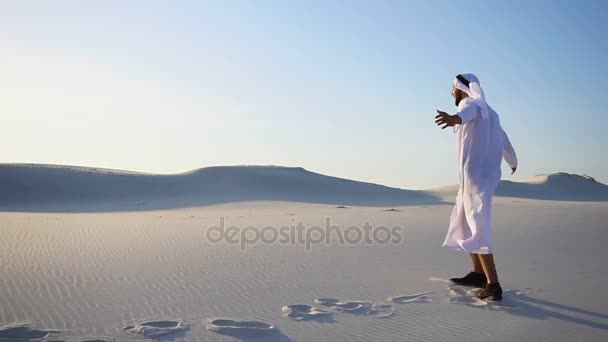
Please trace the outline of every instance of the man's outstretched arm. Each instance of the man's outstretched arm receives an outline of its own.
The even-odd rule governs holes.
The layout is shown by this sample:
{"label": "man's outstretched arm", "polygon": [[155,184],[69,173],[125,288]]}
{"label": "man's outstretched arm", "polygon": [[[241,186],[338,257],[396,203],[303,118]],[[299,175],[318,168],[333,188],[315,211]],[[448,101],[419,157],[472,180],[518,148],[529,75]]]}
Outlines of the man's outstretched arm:
{"label": "man's outstretched arm", "polygon": [[436,116],[435,117],[435,121],[436,125],[440,126],[443,125],[442,129],[444,129],[448,127],[454,126],[458,124],[462,124],[462,120],[460,116],[456,114],[455,115],[451,115],[445,112],[438,110],[437,111],[438,115]]}
{"label": "man's outstretched arm", "polygon": [[453,126],[466,123],[472,120],[476,117],[478,113],[478,109],[477,105],[471,102],[463,102],[461,110],[455,114],[451,115],[443,111],[437,110],[438,115],[435,116],[435,123],[439,126],[443,125],[442,129]]}

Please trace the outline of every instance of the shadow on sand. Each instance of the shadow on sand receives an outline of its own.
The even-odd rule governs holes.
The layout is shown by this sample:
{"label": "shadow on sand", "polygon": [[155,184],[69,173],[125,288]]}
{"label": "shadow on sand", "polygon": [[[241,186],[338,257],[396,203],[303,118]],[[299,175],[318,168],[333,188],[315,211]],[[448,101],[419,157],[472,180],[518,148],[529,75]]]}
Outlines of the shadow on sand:
{"label": "shadow on sand", "polygon": [[[524,317],[541,320],[552,318],[601,330],[608,331],[608,314],[599,313],[549,301],[535,298],[516,290],[506,290],[503,297],[503,301],[494,303],[489,301],[488,307],[497,310]],[[595,320],[603,320],[606,322],[600,322]]]}

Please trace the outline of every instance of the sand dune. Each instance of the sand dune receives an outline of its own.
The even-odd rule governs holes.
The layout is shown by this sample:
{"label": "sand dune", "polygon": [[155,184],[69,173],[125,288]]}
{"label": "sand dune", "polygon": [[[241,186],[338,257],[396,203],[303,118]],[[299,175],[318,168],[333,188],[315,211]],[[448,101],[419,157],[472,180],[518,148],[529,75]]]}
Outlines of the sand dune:
{"label": "sand dune", "polygon": [[[466,255],[441,248],[450,213],[453,197],[454,187],[432,192],[403,190],[321,175],[299,168],[267,166],[212,167],[174,175],[161,175],[69,166],[3,164],[0,173],[0,341],[63,341],[70,342],[162,340],[169,341],[498,341],[529,340],[540,341],[603,340],[608,330],[607,302],[601,295],[608,276],[600,266],[605,263],[607,204],[602,202],[606,186],[588,177],[563,174],[543,175],[521,182],[502,182],[498,195],[530,198],[535,200],[498,200],[493,209],[493,226],[499,270],[504,288],[504,302],[490,303],[477,299],[473,290],[453,286],[444,278],[464,274],[469,268]],[[255,241],[246,246],[207,238],[210,227],[222,222],[235,227],[278,227],[302,222],[306,227],[325,227],[328,217],[340,232],[371,222],[374,226],[399,227],[403,238],[386,243],[343,243],[334,234],[330,243],[313,244],[311,249],[294,239],[286,243]],[[580,202],[547,201],[538,199],[575,199]]]}
{"label": "sand dune", "polygon": [[52,165],[24,164],[0,164],[0,210],[47,211],[96,211],[139,210],[184,207],[243,201],[285,201],[373,206],[388,205],[437,204],[442,202],[435,196],[423,191],[406,190],[322,175],[300,168],[272,166],[242,166],[208,167],[180,174],[162,175],[94,168]]}
{"label": "sand dune", "polygon": [[[70,212],[132,211],[189,207],[234,202],[259,201],[281,201],[372,206],[441,204],[444,200],[450,202],[458,187],[452,186],[426,191],[407,190],[323,175],[302,168],[271,166],[239,166],[209,167],[178,174],[164,175],[97,168],[57,165],[31,164],[0,164],[0,210],[7,211]],[[586,201],[608,201],[608,187],[590,177],[561,173],[540,175],[523,182],[502,181],[496,192],[496,196],[551,200]]]}
{"label": "sand dune", "polygon": [[511,197],[520,197],[534,199],[577,201],[608,201],[608,186],[597,181],[593,178],[589,176],[564,173],[553,173],[555,174],[538,175],[522,182],[503,181],[498,187],[497,192],[498,196]]}
{"label": "sand dune", "polygon": [[[501,181],[495,192],[495,196],[500,197],[507,197],[533,199],[563,201],[608,201],[608,185],[599,182],[590,176],[584,175],[571,174],[560,172],[561,173],[546,174],[538,175],[519,182],[505,180]],[[432,193],[454,196],[458,190],[458,185],[453,185],[431,190]]]}

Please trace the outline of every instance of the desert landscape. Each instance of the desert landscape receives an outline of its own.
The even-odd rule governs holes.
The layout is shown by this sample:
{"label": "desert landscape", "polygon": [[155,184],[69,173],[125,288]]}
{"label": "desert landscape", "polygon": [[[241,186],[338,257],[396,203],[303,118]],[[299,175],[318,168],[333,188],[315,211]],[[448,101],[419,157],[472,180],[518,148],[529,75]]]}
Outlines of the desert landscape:
{"label": "desert landscape", "polygon": [[[522,181],[502,181],[494,198],[493,221],[497,266],[505,292],[502,302],[487,302],[476,299],[474,290],[449,284],[446,279],[469,271],[467,255],[441,248],[457,188],[452,186],[422,191],[400,189],[323,175],[300,168],[272,166],[233,166],[204,168],[179,174],[163,175],[74,166],[35,164],[1,164],[0,169],[0,299],[0,341],[134,341],[142,339],[188,341],[604,341],[608,335],[608,301],[602,290],[608,279],[604,266],[607,256],[608,187],[588,176],[560,173],[540,175]],[[242,233],[247,226],[251,232],[296,225],[324,227],[329,223],[334,227],[330,241],[319,239],[319,228],[305,239],[271,240]],[[371,244],[351,236],[342,242],[337,235],[368,224],[374,229],[386,226]],[[207,233],[223,224],[242,229],[229,241]],[[386,232],[398,233],[387,243]]]}
{"label": "desert landscape", "polygon": [[606,120],[608,65],[608,0],[551,1],[464,1],[190,0],[166,1],[135,0],[43,1],[2,0],[0,10],[0,342],[343,342],[608,342],[608,177]]}

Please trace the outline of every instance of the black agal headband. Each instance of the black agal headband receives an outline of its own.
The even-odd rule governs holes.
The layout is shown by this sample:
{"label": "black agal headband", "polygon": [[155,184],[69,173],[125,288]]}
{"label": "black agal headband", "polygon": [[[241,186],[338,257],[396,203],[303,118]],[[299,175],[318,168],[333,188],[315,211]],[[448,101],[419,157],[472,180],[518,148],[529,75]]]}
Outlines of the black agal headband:
{"label": "black agal headband", "polygon": [[469,87],[470,82],[460,74],[456,76],[456,79],[460,81],[463,84],[468,87]]}

